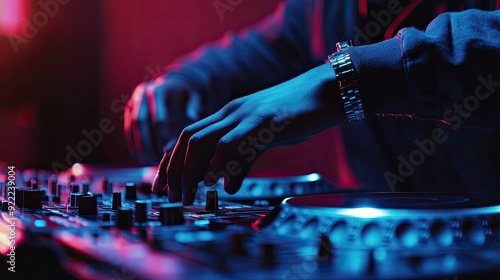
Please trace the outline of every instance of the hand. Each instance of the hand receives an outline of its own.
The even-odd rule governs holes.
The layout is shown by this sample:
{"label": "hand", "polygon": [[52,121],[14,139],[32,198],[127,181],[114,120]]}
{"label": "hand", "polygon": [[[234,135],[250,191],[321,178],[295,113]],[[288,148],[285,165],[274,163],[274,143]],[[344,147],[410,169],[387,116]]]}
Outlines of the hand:
{"label": "hand", "polygon": [[135,157],[139,159],[143,164],[156,164],[164,150],[173,148],[178,135],[184,127],[195,121],[200,119],[202,114],[202,102],[199,94],[193,90],[184,82],[178,79],[163,76],[154,80],[143,83],[137,86],[134,91],[125,108],[124,115],[124,124],[125,136],[129,150],[133,152]]}
{"label": "hand", "polygon": [[168,186],[168,194],[170,202],[182,201],[186,205],[193,204],[199,181],[209,186],[214,184],[219,178],[223,177],[223,186],[228,193],[233,194],[238,191],[244,178],[258,157],[271,147],[297,144],[324,130],[340,123],[345,117],[335,76],[331,66],[325,64],[315,68],[295,78],[281,84],[232,101],[218,112],[187,127],[183,130],[171,155],[166,153],[159,166],[158,174],[153,185],[153,191],[159,191]]}

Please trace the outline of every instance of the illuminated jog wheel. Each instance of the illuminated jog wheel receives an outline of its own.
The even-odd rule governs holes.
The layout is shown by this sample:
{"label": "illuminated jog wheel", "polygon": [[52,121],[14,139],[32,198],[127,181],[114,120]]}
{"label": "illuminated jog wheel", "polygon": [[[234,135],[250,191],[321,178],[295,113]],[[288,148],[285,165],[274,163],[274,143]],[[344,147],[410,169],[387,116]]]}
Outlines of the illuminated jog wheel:
{"label": "illuminated jog wheel", "polygon": [[[260,201],[265,200],[271,205],[276,205],[281,202],[284,198],[289,197],[331,193],[342,193],[355,191],[352,189],[339,187],[329,182],[316,173],[303,175],[278,177],[248,177],[243,180],[240,190],[235,194],[230,195],[224,190],[221,179],[214,186],[209,187],[218,191],[218,195],[220,200],[230,201],[242,203],[246,203],[250,201]],[[204,192],[199,190],[197,200],[200,201],[205,201]],[[205,188],[204,183],[199,183],[199,189]]]}
{"label": "illuminated jog wheel", "polygon": [[285,199],[271,214],[254,222],[254,227],[260,231],[308,239],[313,239],[323,235],[329,236],[333,245],[338,247],[361,248],[375,248],[427,250],[441,248],[453,249],[482,248],[489,246],[500,246],[500,236],[498,228],[500,213],[500,199],[490,197],[465,197],[435,193],[347,193],[345,194],[331,194],[297,197]]}

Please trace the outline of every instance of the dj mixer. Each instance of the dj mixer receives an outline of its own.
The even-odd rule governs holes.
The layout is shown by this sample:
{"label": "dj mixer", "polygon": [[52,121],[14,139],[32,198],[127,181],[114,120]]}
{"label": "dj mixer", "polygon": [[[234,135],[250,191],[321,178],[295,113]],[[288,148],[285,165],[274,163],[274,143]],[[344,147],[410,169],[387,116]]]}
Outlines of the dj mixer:
{"label": "dj mixer", "polygon": [[151,194],[151,184],[156,171],[155,167],[122,168],[77,164],[65,172],[56,174],[39,170],[18,171],[15,180],[7,174],[1,178],[0,244],[2,279],[281,279],[471,279],[500,276],[500,200],[490,197],[467,197],[435,193],[369,193],[340,188],[326,181],[318,174],[281,177],[249,177],[243,182],[242,189],[235,195],[226,194],[220,183],[212,187],[200,186],[195,202],[191,207],[169,202],[165,194]]}

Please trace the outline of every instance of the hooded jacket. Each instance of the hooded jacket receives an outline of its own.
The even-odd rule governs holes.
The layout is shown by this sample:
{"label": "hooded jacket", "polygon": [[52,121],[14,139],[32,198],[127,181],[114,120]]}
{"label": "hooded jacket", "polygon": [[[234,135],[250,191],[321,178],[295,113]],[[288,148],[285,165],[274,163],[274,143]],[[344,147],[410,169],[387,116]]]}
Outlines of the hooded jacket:
{"label": "hooded jacket", "polygon": [[[327,55],[335,51],[335,42],[351,39],[355,46],[349,49],[355,66],[363,104],[368,120],[353,124],[341,124],[338,142],[346,152],[348,165],[337,171],[347,173],[343,185],[361,181],[368,189],[399,191],[437,191],[464,194],[500,194],[500,11],[486,11],[499,9],[499,1],[456,1],[394,0],[384,1],[291,0],[282,3],[270,17],[238,34],[228,34],[218,42],[205,45],[190,55],[167,67],[169,78],[185,80],[202,95],[207,114],[213,113],[230,100],[282,82],[323,63]],[[346,159],[338,158],[339,163]]]}

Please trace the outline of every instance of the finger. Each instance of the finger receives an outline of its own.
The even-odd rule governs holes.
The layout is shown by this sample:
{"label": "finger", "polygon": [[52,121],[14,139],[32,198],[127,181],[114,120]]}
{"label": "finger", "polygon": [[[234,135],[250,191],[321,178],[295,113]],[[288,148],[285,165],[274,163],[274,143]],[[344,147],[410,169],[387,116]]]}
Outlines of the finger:
{"label": "finger", "polygon": [[152,192],[157,193],[158,193],[165,189],[167,184],[166,171],[168,163],[172,153],[172,151],[170,151],[165,153],[160,163],[156,174],[152,185]]}
{"label": "finger", "polygon": [[168,194],[170,202],[177,202],[182,200],[182,174],[184,166],[184,161],[189,140],[193,134],[210,125],[222,119],[225,115],[216,113],[187,127],[182,131],[173,151],[167,167],[167,176]]}
{"label": "finger", "polygon": [[184,204],[189,205],[193,203],[198,186],[198,182],[202,181],[205,173],[216,148],[219,139],[235,127],[235,123],[229,119],[227,119],[208,126],[195,133],[190,137],[187,148],[182,175],[183,191],[184,196],[183,199]]}
{"label": "finger", "polygon": [[266,150],[264,145],[260,145],[252,136],[258,127],[258,123],[252,123],[247,121],[240,124],[220,139],[213,157],[205,176],[205,184],[212,185],[221,177],[223,177],[223,185],[225,189],[229,194],[233,194],[237,192],[241,186],[242,182],[259,156],[263,154]]}

